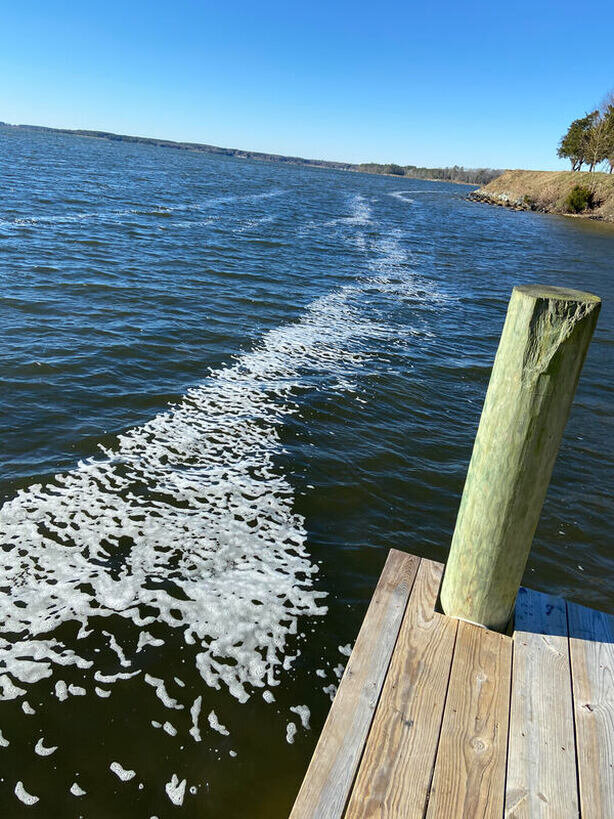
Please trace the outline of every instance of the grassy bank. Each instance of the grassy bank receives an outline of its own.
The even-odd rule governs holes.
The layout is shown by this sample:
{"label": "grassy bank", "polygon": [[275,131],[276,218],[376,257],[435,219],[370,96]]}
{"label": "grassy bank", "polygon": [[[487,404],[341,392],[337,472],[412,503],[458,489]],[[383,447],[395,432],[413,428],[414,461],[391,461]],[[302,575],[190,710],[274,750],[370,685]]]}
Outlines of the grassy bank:
{"label": "grassy bank", "polygon": [[[472,193],[471,198],[478,201],[519,209],[580,216],[614,222],[614,175],[602,173],[576,172],[556,172],[513,170],[508,171]],[[571,194],[576,185],[585,190],[582,194]]]}

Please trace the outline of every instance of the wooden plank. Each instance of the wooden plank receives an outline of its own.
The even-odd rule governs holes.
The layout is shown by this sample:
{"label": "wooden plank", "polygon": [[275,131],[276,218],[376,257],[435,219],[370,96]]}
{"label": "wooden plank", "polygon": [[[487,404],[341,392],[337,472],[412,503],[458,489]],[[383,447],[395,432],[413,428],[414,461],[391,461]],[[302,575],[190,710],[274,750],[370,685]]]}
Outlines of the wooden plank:
{"label": "wooden plank", "polygon": [[614,617],[582,606],[567,603],[574,704],[581,816],[591,819],[614,817]]}
{"label": "wooden plank", "polygon": [[418,557],[391,550],[368,610],[304,780],[291,813],[292,819],[306,819],[310,817],[333,819],[342,815],[351,789],[394,648],[407,603],[420,561]]}
{"label": "wooden plank", "polygon": [[428,794],[439,736],[458,622],[434,611],[444,566],[427,560],[422,560],[410,598],[388,673],[345,817],[356,819],[367,817],[422,818]]}
{"label": "wooden plank", "polygon": [[566,607],[563,599],[521,588],[516,602],[509,739],[505,804],[505,816],[516,819],[543,817],[558,819],[578,816],[578,801],[573,710]]}
{"label": "wooden plank", "polygon": [[427,814],[430,819],[450,819],[454,817],[496,817],[500,819],[504,806],[504,790],[509,704],[512,640],[506,636],[462,621],[459,622],[448,691]]}

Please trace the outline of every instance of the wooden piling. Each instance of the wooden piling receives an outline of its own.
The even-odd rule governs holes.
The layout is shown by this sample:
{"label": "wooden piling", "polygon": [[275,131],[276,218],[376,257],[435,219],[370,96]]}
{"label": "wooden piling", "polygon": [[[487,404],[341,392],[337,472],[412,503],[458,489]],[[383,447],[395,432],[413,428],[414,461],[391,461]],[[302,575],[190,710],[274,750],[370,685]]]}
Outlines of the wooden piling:
{"label": "wooden piling", "polygon": [[514,288],[493,368],[463,493],[441,591],[441,604],[446,614],[497,630],[504,630],[510,619],[581,370],[600,310],[601,301],[596,295],[568,289],[533,285]]}

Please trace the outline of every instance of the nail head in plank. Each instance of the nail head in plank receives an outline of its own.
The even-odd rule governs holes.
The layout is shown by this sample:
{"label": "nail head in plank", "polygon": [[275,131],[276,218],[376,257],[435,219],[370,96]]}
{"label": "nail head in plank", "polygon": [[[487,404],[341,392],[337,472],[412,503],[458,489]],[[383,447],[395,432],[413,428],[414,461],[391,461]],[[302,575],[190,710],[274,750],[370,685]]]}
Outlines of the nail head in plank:
{"label": "nail head in plank", "polygon": [[500,819],[504,805],[504,788],[509,704],[512,640],[506,636],[462,621],[459,622],[448,691],[427,814],[428,819],[449,819],[453,817],[496,817]]}
{"label": "nail head in plank", "polygon": [[578,774],[580,789],[580,806],[583,817],[614,817],[614,616],[575,604],[567,603],[576,733]]}
{"label": "nail head in plank", "polygon": [[505,815],[510,818],[555,817],[561,819],[578,816],[578,802],[573,711],[566,608],[565,600],[521,587],[516,603],[508,757],[507,768]]}
{"label": "nail head in plank", "polygon": [[418,557],[391,550],[367,612],[345,671],[291,814],[292,819],[306,819],[310,817],[333,819],[342,815],[351,789],[394,648],[407,603],[420,561]]}
{"label": "nail head in plank", "polygon": [[434,611],[443,571],[442,564],[422,559],[415,581],[385,683],[345,817],[353,819],[368,817],[422,818],[428,794],[440,731],[458,621]]}

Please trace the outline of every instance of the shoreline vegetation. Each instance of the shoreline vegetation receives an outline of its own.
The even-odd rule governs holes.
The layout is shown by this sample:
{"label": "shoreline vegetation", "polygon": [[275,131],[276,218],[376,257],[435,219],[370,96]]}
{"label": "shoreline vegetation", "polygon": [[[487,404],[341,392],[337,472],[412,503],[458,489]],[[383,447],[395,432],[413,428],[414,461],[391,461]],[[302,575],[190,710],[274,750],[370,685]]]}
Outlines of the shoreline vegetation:
{"label": "shoreline vegetation", "polygon": [[473,201],[525,211],[529,210],[538,212],[589,218],[614,223],[614,176],[608,173],[575,171],[551,171],[507,170],[498,177],[469,194],[468,198]]}
{"label": "shoreline vegetation", "polygon": [[411,165],[401,166],[394,163],[351,163],[312,159],[223,147],[202,143],[184,142],[120,134],[102,131],[56,128],[41,126],[0,122],[0,126],[16,129],[84,137],[143,144],[172,149],[201,152],[239,158],[324,168],[355,172],[421,179],[427,181],[450,182],[471,185],[484,185],[501,174],[501,170],[488,168],[468,169],[458,165],[440,168],[430,168]]}

